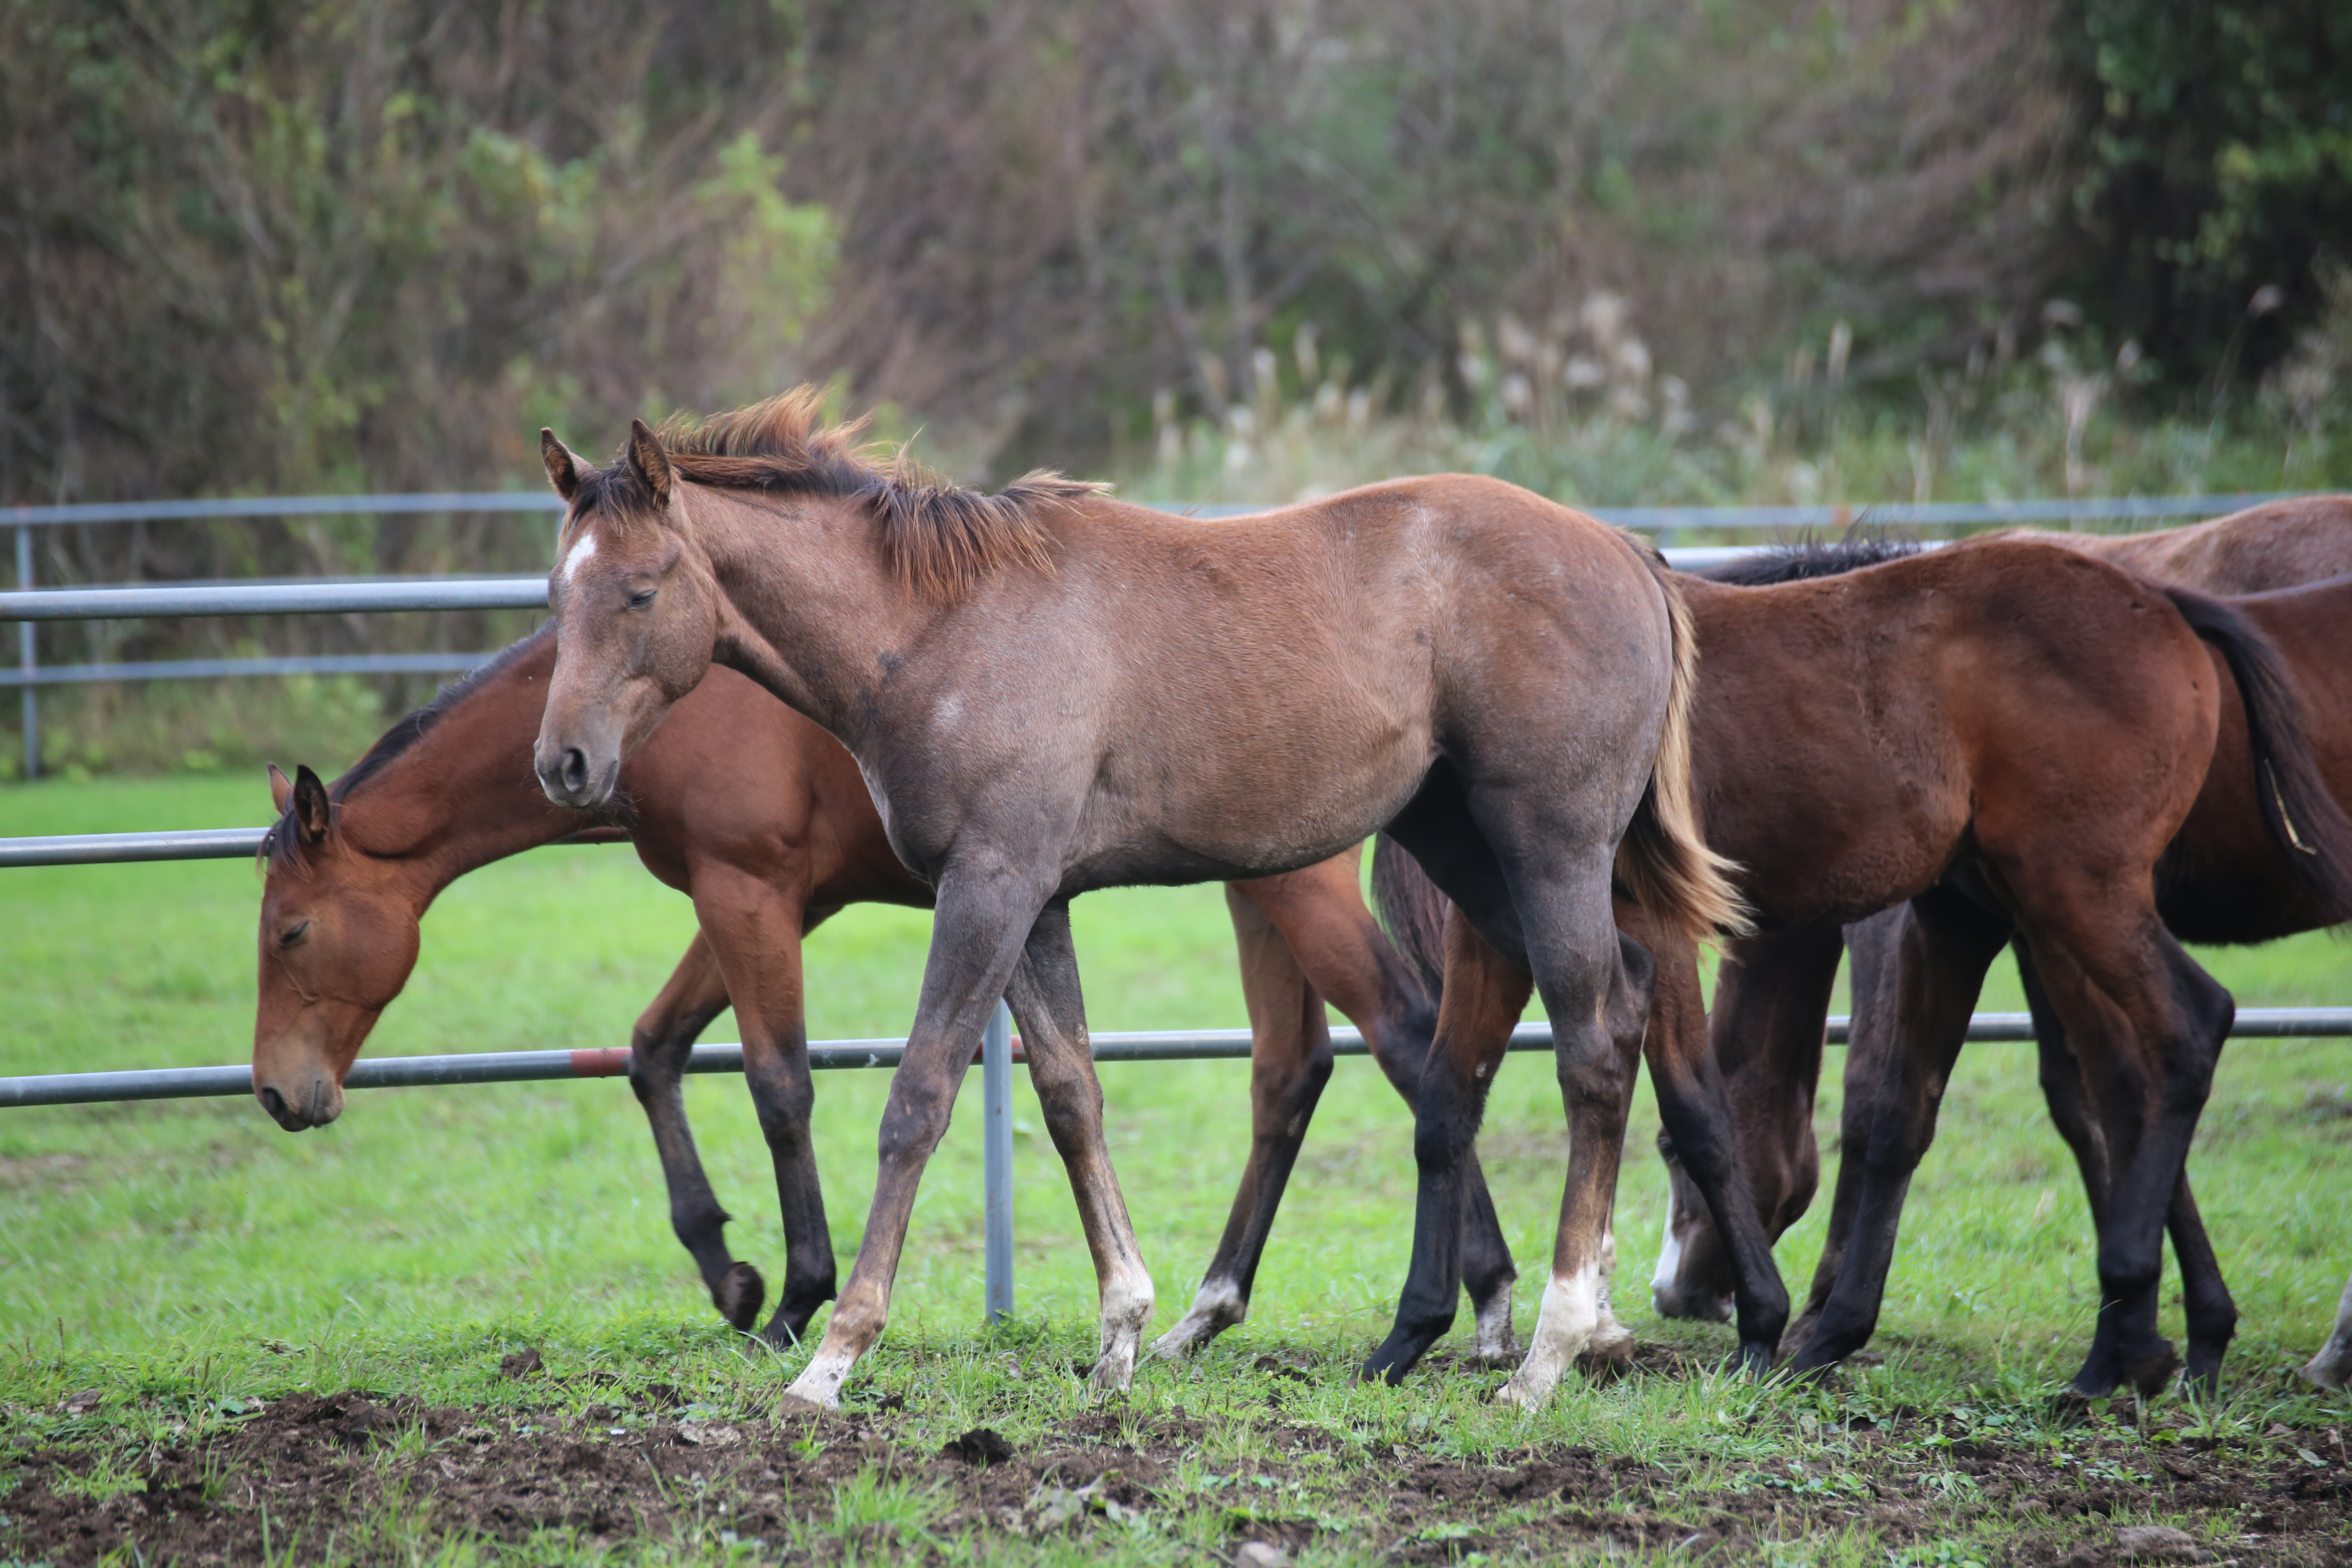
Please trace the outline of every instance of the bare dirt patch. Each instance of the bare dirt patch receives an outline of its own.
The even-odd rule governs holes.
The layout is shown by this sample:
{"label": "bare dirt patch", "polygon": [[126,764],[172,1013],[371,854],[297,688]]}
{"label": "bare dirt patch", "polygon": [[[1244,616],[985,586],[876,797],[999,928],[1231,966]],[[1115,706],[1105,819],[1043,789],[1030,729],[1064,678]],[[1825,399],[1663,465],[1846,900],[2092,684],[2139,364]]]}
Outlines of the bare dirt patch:
{"label": "bare dirt patch", "polygon": [[[1255,1420],[1249,1460],[1203,1468],[1204,1421],[1106,1409],[1075,1418],[1021,1446],[989,1429],[918,1441],[903,1411],[753,1422],[695,1417],[660,1390],[576,1415],[443,1408],[364,1392],[284,1397],[207,1442],[146,1448],[51,1446],[0,1457],[0,1559],[83,1564],[130,1545],[144,1562],[245,1563],[299,1541],[305,1560],[405,1560],[418,1537],[511,1543],[555,1533],[589,1547],[702,1538],[788,1561],[926,1557],[963,1532],[1027,1538],[1120,1529],[1153,1515],[1184,1515],[1233,1552],[1252,1540],[1291,1549],[1340,1542],[1399,1563],[1451,1563],[1473,1552],[1532,1555],[1667,1548],[1729,1562],[1769,1540],[1858,1526],[1897,1552],[1973,1528],[1999,1533],[1992,1561],[2081,1568],[2156,1559],[2168,1536],[2126,1533],[2152,1512],[2209,1521],[2211,1540],[2164,1560],[2352,1565],[2352,1473],[2293,1445],[2251,1455],[2183,1441],[2153,1458],[2081,1460],[1965,1437],[1935,1447],[1936,1423],[1905,1417],[1857,1436],[1835,1462],[1782,1462],[1703,1490],[1663,1465],[1576,1447],[1530,1448],[1477,1464],[1282,1418]],[[857,1510],[877,1489],[913,1503],[911,1525]]]}

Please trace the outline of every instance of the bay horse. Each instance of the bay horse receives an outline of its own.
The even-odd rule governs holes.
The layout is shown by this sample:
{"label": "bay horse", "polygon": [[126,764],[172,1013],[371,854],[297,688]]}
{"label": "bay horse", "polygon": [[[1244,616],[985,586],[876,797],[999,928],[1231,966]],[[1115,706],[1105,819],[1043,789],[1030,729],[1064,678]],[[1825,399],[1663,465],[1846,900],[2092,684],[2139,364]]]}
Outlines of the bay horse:
{"label": "bay horse", "polygon": [[[1042,1110],[1072,1178],[1101,1290],[1097,1390],[1126,1387],[1153,1296],[1105,1144],[1068,924],[1068,900],[1092,888],[1265,875],[1314,864],[1385,826],[1407,844],[1464,913],[1448,955],[1451,998],[1535,979],[1552,1018],[1579,1146],[1532,1360],[1590,1339],[1630,1080],[1614,1064],[1643,1026],[1644,955],[1620,947],[1612,915],[1612,880],[1622,878],[1661,927],[1696,939],[1737,920],[1737,902],[1689,821],[1687,738],[1691,637],[1667,569],[1627,535],[1502,482],[1466,476],[1393,482],[1241,520],[1169,520],[1055,476],[1034,474],[989,497],[868,461],[802,392],[658,436],[639,420],[614,465],[593,469],[543,431],[542,458],[568,511],[550,591],[560,646],[534,763],[550,800],[584,809],[606,806],[626,759],[716,661],[739,669],[836,736],[856,759],[898,858],[937,891],[932,941],[916,1018],[881,1125],[877,1190],[857,1261],[791,1399],[828,1406],[881,1328],[916,1187],[986,1015],[1003,995],[1019,1018]],[[1490,1065],[1449,1057],[1448,1001],[1419,1089],[1416,1278],[1443,1281],[1448,1319],[1458,1290],[1463,1173]]]}
{"label": "bay horse", "polygon": [[[1959,872],[1978,876],[2022,934],[2079,1057],[2117,1182],[2099,1254],[2102,1329],[2074,1381],[2086,1393],[2168,1374],[2172,1349],[2156,1334],[2152,1308],[2166,1213],[2233,1007],[2227,994],[2188,957],[2158,916],[2156,868],[2207,782],[2221,708],[2207,640],[2221,647],[2232,669],[2278,672],[2278,655],[2253,622],[2223,602],[2149,584],[2107,563],[2038,541],[1994,538],[1837,575],[1763,587],[1685,582],[1703,661],[1694,715],[1695,784],[1709,846],[1741,867],[1737,880],[1762,934],[1734,942],[1721,984],[1736,987],[1767,953],[1931,890]],[[2287,686],[2270,678],[2247,685],[2247,723],[2270,769],[2280,826],[2321,834],[2320,874],[2342,883],[2349,831],[2328,797]],[[1816,989],[1780,1005],[1809,1009],[1809,1060],[1782,1055],[1764,1064],[1771,1074],[1810,1085],[1818,1060],[1830,972],[1806,972]],[[1747,1133],[1756,1127],[1752,1063],[1726,1049],[1722,1068]],[[1696,968],[1661,955],[1656,1010],[1671,986],[1696,994]],[[1667,1130],[1685,1171],[1736,1152],[1690,1149],[1670,1119]],[[1401,938],[1427,925],[1390,912]],[[1388,885],[1385,847],[1376,861],[1375,891]],[[1706,1030],[1693,1001],[1676,1015]]]}
{"label": "bay horse", "polygon": [[[627,763],[604,834],[625,835],[655,877],[692,898],[700,930],[632,1034],[628,1072],[661,1160],[672,1224],[721,1315],[740,1332],[757,1328],[767,1286],[757,1268],[733,1256],[686,1115],[680,1080],[695,1037],[732,1002],[742,1031],[746,1077],[774,1168],[787,1247],[782,1293],[760,1337],[778,1348],[797,1342],[835,1287],[835,1264],[809,1129],[812,1105],[801,939],[845,905],[867,901],[929,909],[934,893],[897,861],[854,761],[829,735],[737,672],[716,666]],[[397,723],[331,786],[304,766],[292,780],[270,769],[278,820],[265,843],[254,1060],[256,1098],[289,1131],[331,1122],[342,1108],[341,1083],[379,1017],[402,991],[419,953],[421,917],[442,889],[479,866],[578,834],[582,814],[547,801],[530,765],[556,651],[551,624],[512,646]],[[1311,1084],[1269,1080],[1254,1095],[1251,1166],[1219,1257],[1270,1226],[1273,1207],[1257,1197],[1288,1173],[1331,1060],[1325,998],[1360,1027],[1373,1055],[1409,1095],[1434,1026],[1434,1004],[1364,908],[1353,849],[1302,870],[1227,884],[1255,1057],[1320,1063]],[[1213,1267],[1202,1295],[1213,1315],[1220,1276]],[[1508,1349],[1508,1279],[1504,1279],[1501,1331]],[[1244,1304],[1255,1250],[1237,1292]]]}
{"label": "bay horse", "polygon": [[[1865,1190],[1864,1151],[1876,1151],[1906,1181],[1932,1140],[1936,1108],[1988,964],[2014,931],[1995,902],[1964,883],[1930,894],[1940,940],[1929,942],[1919,911],[1907,904],[1845,929],[1788,932],[1736,945],[1717,985],[1713,1036],[1728,1074],[1741,1083],[1742,1141],[1753,1188],[1776,1236],[1804,1211],[1818,1166],[1811,1118],[1822,1022],[1842,944],[1854,952],[1853,1028],[1848,1054],[1840,1169],[1826,1241],[1806,1310],[1790,1333],[1791,1346],[1805,1346],[1848,1269],[1847,1312],[1822,1353],[1847,1354],[1866,1339],[1884,1289],[1892,1237],[1851,1258],[1847,1247]],[[2352,626],[2341,590],[2304,596],[2263,593],[2352,573],[2352,497],[2318,497],[2271,503],[2180,530],[2139,536],[2041,536],[2187,588],[2254,596],[2237,605],[2276,645],[2330,796],[2352,803]],[[2337,923],[2352,912],[2326,860],[2284,845],[2251,751],[2240,680],[2218,647],[2210,650],[2224,702],[2215,763],[2189,818],[2158,870],[2158,908],[2178,936],[2202,942],[2252,942]],[[2081,1074],[2024,944],[2015,943],[2042,1049],[2041,1077],[2056,1125],[2075,1155],[2095,1215],[2105,1211],[2113,1180],[2104,1142],[2084,1102]],[[2183,1278],[2189,1379],[2212,1389],[2237,1316],[2185,1177],[2168,1216]],[[1661,1310],[1693,1316],[1725,1315],[1734,1274],[1695,1190],[1677,1181],[1654,1294]],[[1940,1016],[1906,1013],[1906,984],[1932,1001]],[[2325,809],[2308,831],[2326,829]]]}

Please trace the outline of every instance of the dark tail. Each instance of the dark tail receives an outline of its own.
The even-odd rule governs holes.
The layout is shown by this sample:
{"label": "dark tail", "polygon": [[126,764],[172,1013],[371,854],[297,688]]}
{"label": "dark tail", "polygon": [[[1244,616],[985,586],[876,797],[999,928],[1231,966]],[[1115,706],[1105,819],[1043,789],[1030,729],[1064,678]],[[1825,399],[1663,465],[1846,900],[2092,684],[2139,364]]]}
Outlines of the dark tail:
{"label": "dark tail", "polygon": [[2260,803],[2268,829],[2295,875],[2325,910],[2330,924],[2352,919],[2352,822],[2330,791],[2311,749],[2307,712],[2276,646],[2253,620],[2230,601],[2168,584],[2164,590],[2199,637],[2220,649],[2238,685],[2245,713]]}
{"label": "dark tail", "polygon": [[1443,933],[1448,901],[1409,852],[1385,833],[1377,836],[1370,879],[1374,906],[1399,952],[1416,969],[1430,996],[1442,994],[1444,965]]}

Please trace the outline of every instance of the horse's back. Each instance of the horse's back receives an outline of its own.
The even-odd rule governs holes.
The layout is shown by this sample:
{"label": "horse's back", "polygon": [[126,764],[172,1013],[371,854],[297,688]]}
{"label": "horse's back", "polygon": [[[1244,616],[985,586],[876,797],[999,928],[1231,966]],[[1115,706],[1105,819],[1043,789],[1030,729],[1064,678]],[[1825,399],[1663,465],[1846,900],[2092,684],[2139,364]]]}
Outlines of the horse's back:
{"label": "horse's back", "polygon": [[1763,588],[1692,586],[1703,656],[1697,741],[1711,846],[1754,868],[1753,887],[1803,887],[1804,899],[1761,911],[1773,920],[1870,913],[1894,886],[1928,887],[1971,838],[1987,847],[2020,846],[2052,832],[2104,833],[2077,819],[2102,815],[2117,789],[2149,802],[2154,818],[2186,815],[2211,743],[2215,705],[2204,652],[2186,623],[2145,584],[2099,560],[2038,541],[1987,540],[1828,577]]}
{"label": "horse's back", "polygon": [[[1495,479],[1444,476],[1386,483],[1240,519],[1169,520],[1107,505],[1088,522],[1065,529],[1055,584],[976,628],[974,656],[993,658],[1006,679],[1047,680],[1063,695],[1054,743],[1086,752],[1105,852],[1148,820],[1180,846],[1143,851],[1202,872],[1240,876],[1317,861],[1381,826],[1412,796],[1441,753],[1484,767],[1512,748],[1546,758],[1568,787],[1565,752],[1604,749],[1614,769],[1639,739],[1654,747],[1672,667],[1666,608],[1634,547],[1605,525]],[[1263,822],[1249,832],[1250,858],[1216,824],[1260,816],[1242,802],[1287,802],[1286,842],[1265,860]],[[1015,619],[1034,629],[1003,637]]]}
{"label": "horse's back", "polygon": [[2292,587],[2352,573],[2352,495],[2326,495],[2273,501],[2184,528],[2123,536],[2053,535],[2072,546],[2143,575],[2218,595],[2246,595]]}

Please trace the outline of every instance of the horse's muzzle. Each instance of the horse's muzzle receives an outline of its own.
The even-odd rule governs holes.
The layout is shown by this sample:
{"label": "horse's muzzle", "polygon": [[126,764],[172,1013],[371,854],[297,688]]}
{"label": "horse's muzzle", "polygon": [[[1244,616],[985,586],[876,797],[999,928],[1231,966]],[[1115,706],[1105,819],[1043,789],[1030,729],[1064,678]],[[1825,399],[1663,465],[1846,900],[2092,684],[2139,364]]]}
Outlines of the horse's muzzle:
{"label": "horse's muzzle", "polygon": [[573,745],[541,750],[535,761],[536,773],[544,793],[552,803],[578,809],[591,809],[604,805],[611,796],[618,773],[617,761],[596,767],[581,746]]}
{"label": "horse's muzzle", "polygon": [[331,1123],[340,1116],[343,1101],[341,1088],[332,1079],[322,1075],[294,1086],[291,1099],[275,1084],[257,1085],[257,1096],[266,1111],[286,1131],[298,1131]]}

